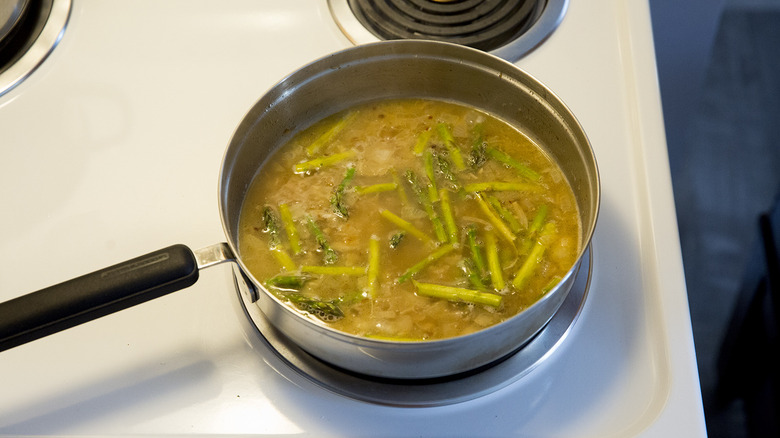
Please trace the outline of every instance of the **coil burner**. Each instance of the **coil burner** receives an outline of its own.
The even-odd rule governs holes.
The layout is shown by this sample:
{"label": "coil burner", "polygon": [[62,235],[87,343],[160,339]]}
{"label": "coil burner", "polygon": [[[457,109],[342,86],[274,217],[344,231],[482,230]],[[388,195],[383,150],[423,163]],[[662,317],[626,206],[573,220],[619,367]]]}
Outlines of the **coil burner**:
{"label": "coil burner", "polygon": [[453,43],[491,52],[503,58],[514,61],[533,49],[551,33],[561,21],[567,6],[568,0],[329,0],[331,12],[340,28],[352,42],[358,44],[374,40],[413,39],[426,39]]}

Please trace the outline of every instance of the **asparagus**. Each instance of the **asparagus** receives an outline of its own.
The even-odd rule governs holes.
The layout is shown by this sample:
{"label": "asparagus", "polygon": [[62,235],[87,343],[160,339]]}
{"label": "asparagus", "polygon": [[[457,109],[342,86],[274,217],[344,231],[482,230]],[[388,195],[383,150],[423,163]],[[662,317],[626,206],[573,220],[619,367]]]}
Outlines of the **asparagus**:
{"label": "asparagus", "polygon": [[542,258],[547,248],[547,246],[543,240],[544,237],[554,233],[554,225],[551,223],[546,223],[543,228],[542,231],[533,248],[528,256],[517,272],[512,282],[513,287],[517,290],[521,290],[526,285],[528,280],[537,268],[542,263]]}
{"label": "asparagus", "polygon": [[332,126],[328,129],[306,148],[308,155],[313,155],[319,152],[321,148],[327,144],[335,137],[354,119],[358,112],[350,112],[340,119]]}
{"label": "asparagus", "polygon": [[288,300],[301,310],[311,314],[325,321],[331,322],[340,319],[344,316],[343,312],[338,305],[339,300],[334,300],[326,301],[308,297],[300,293],[287,292],[281,294],[283,298]]}
{"label": "asparagus", "polygon": [[408,204],[408,200],[406,192],[404,188],[396,171],[394,169],[392,173],[393,179],[393,183],[396,184],[397,189],[401,202],[404,206]]}
{"label": "asparagus", "polygon": [[347,185],[349,184],[354,177],[355,173],[355,167],[348,168],[344,177],[341,182],[337,187],[333,195],[330,200],[331,205],[334,207],[334,212],[341,217],[345,219],[349,217],[349,212],[347,208],[345,198]]}
{"label": "asparagus", "polygon": [[440,206],[441,204],[442,215],[444,219],[444,223],[447,233],[449,243],[458,243],[458,230],[455,223],[448,189],[441,189],[440,192],[439,197],[441,201]]}
{"label": "asparagus", "polygon": [[365,186],[355,186],[354,188],[355,192],[361,195],[391,191],[396,190],[398,187],[397,183],[393,182],[391,183],[381,183]]}
{"label": "asparagus", "polygon": [[416,197],[418,202],[423,208],[432,223],[437,239],[441,242],[447,241],[447,237],[441,220],[436,213],[430,200],[423,192],[422,188],[418,182],[416,174],[411,170],[407,170],[406,177]]}
{"label": "asparagus", "polygon": [[425,129],[427,130],[421,132],[418,136],[417,140],[413,149],[414,154],[418,156],[422,155],[428,144],[431,134],[431,130]]}
{"label": "asparagus", "polygon": [[484,292],[487,288],[484,283],[481,276],[478,272],[476,267],[472,259],[464,259],[462,266],[469,282],[476,288]]}
{"label": "asparagus", "polygon": [[368,266],[367,293],[372,298],[376,296],[378,286],[379,272],[380,252],[379,239],[375,236],[371,236],[369,243],[369,262]]}
{"label": "asparagus", "polygon": [[267,280],[266,283],[267,286],[279,289],[287,289],[300,290],[305,284],[309,280],[309,276],[297,275],[277,275]]}
{"label": "asparagus", "polygon": [[492,230],[488,230],[486,234],[486,250],[489,273],[490,273],[491,282],[494,288],[499,291],[503,290],[505,286],[502,269],[500,262],[498,248],[495,235]]}
{"label": "asparagus", "polygon": [[492,206],[497,213],[509,226],[512,232],[516,234],[520,232],[522,228],[519,222],[512,212],[505,208],[501,202],[494,196],[488,196],[487,199],[488,203]]}
{"label": "asparagus", "polygon": [[398,247],[405,236],[407,234],[404,232],[397,232],[390,237],[389,242],[389,246],[394,249]]}
{"label": "asparagus", "polygon": [[420,230],[412,224],[391,212],[388,210],[384,209],[380,211],[380,215],[405,231],[411,234],[420,240],[424,242],[432,242],[434,238],[432,238]]}
{"label": "asparagus", "polygon": [[300,267],[300,271],[304,273],[320,275],[339,275],[360,276],[366,273],[366,267],[348,266],[326,266],[306,265]]}
{"label": "asparagus", "polygon": [[279,205],[280,216],[282,221],[293,253],[296,255],[300,254],[301,250],[300,242],[298,232],[292,217],[289,207],[285,202]]}
{"label": "asparagus", "polygon": [[438,202],[438,191],[436,185],[435,173],[433,165],[433,155],[430,150],[431,149],[426,149],[423,155],[424,167],[428,182],[427,186],[428,190],[428,195],[430,202]]}
{"label": "asparagus", "polygon": [[548,212],[548,207],[546,204],[542,204],[538,209],[531,223],[528,228],[527,233],[527,237],[522,246],[521,247],[521,253],[525,253],[530,249],[534,242],[533,239],[542,227],[547,216]]}
{"label": "asparagus", "polygon": [[484,182],[468,184],[463,188],[469,192],[499,191],[519,191],[538,192],[544,189],[539,186],[534,184],[511,182],[491,181],[489,182]]}
{"label": "asparagus", "polygon": [[422,283],[412,280],[416,288],[419,295],[437,298],[445,299],[449,301],[461,302],[466,302],[478,304],[482,304],[494,307],[500,307],[502,300],[502,296],[497,294],[477,291],[469,289],[455,287],[428,283]]}
{"label": "asparagus", "polygon": [[414,276],[428,266],[446,255],[455,249],[456,246],[452,244],[445,244],[430,254],[425,258],[408,269],[397,279],[397,283],[402,283]]}
{"label": "asparagus", "polygon": [[262,218],[264,226],[264,232],[268,233],[269,237],[269,248],[274,249],[281,245],[281,240],[279,236],[279,221],[273,209],[269,206],[265,206],[262,213]]}
{"label": "asparagus", "polygon": [[516,237],[504,222],[499,218],[490,205],[484,200],[482,196],[478,193],[475,198],[484,214],[488,217],[488,219],[498,232],[512,244],[516,238]]}
{"label": "asparagus", "polygon": [[483,131],[484,125],[481,122],[474,127],[473,131],[475,135],[475,138],[472,144],[472,148],[470,152],[469,160],[472,168],[476,169],[482,166],[487,159],[486,144],[483,137]]}
{"label": "asparagus", "polygon": [[277,261],[286,271],[291,272],[296,271],[296,266],[294,262],[290,256],[284,248],[280,246],[271,249],[273,255]]}
{"label": "asparagus", "polygon": [[504,164],[517,170],[520,175],[533,181],[537,181],[540,179],[540,175],[525,164],[521,163],[505,153],[495,148],[488,148],[486,149],[488,156]]}
{"label": "asparagus", "polygon": [[320,169],[320,168],[334,165],[351,158],[356,155],[355,151],[350,150],[345,152],[320,157],[293,165],[294,172],[299,174],[311,172]]}
{"label": "asparagus", "polygon": [[439,123],[437,126],[438,133],[445,146],[449,152],[455,166],[456,170],[461,171],[465,169],[466,167],[460,151],[455,143],[455,141],[451,131],[448,125],[444,123]]}
{"label": "asparagus", "polygon": [[482,250],[477,239],[477,229],[474,224],[470,224],[467,228],[467,239],[470,251],[472,261],[480,277],[485,277],[486,270],[487,268],[486,263],[482,255]]}
{"label": "asparagus", "polygon": [[317,244],[319,248],[324,254],[324,261],[326,265],[335,264],[338,260],[338,255],[336,251],[331,247],[325,235],[310,216],[308,216],[307,219],[310,226],[311,230],[315,237]]}
{"label": "asparagus", "polygon": [[453,190],[458,191],[461,189],[460,183],[452,171],[450,161],[442,154],[436,154],[436,158],[439,170],[442,174],[446,181],[448,181],[453,189]]}

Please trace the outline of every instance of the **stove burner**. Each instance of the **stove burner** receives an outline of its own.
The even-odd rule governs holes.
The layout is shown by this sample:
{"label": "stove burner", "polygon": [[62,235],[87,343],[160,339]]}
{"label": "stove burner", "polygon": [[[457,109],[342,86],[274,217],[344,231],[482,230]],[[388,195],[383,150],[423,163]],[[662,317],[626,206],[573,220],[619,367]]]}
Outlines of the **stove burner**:
{"label": "stove burner", "polygon": [[30,75],[43,61],[59,41],[63,30],[67,22],[71,6],[71,0],[15,0],[0,8],[0,96],[12,89]]}
{"label": "stove burner", "polygon": [[379,40],[408,39],[424,39],[448,42],[463,45],[490,52],[510,61],[515,61],[535,47],[551,33],[561,21],[569,0],[328,0],[331,12],[340,28],[351,41],[357,44]]}
{"label": "stove burner", "polygon": [[350,6],[359,20],[370,30],[382,39],[410,39],[415,38],[430,39],[460,44],[487,51],[497,48],[514,39],[532,25],[544,5],[544,1],[532,0],[463,0],[444,3],[430,0],[349,0]]}
{"label": "stove burner", "polygon": [[354,399],[383,405],[413,407],[440,406],[468,401],[496,391],[522,378],[548,357],[562,342],[579,316],[588,293],[592,270],[592,249],[588,248],[577,271],[572,288],[557,312],[540,332],[517,351],[472,372],[432,379],[409,380],[397,379],[385,379],[361,375],[336,368],[309,355],[270,324],[258,307],[253,303],[250,289],[244,282],[242,273],[235,268],[234,279],[242,310],[247,316],[246,329],[252,342],[258,342],[256,348],[269,351],[280,363],[271,365],[281,374],[290,371],[331,392]]}

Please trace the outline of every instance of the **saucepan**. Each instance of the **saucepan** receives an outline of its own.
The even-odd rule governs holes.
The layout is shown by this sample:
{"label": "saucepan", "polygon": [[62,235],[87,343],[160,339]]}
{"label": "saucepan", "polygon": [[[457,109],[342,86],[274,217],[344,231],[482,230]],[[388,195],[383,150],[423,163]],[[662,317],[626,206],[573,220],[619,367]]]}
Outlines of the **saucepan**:
{"label": "saucepan", "polygon": [[[546,325],[569,293],[578,267],[592,237],[598,213],[600,192],[598,169],[592,148],[577,118],[553,92],[519,67],[482,51],[448,43],[400,39],[357,46],[324,57],[301,68],[281,80],[256,102],[238,125],[224,155],[219,176],[219,212],[227,241],[194,251],[183,245],[172,246],[0,304],[0,350],[7,349],[195,284],[201,268],[225,261],[234,262],[256,291],[255,303],[273,326],[310,355],[344,370],[373,377],[396,379],[426,379],[457,375],[488,365],[518,350]],[[574,191],[583,227],[577,261],[558,285],[532,306],[504,322],[467,335],[439,340],[408,342],[365,338],[338,331],[289,307],[267,289],[245,266],[238,250],[238,219],[248,186],[277,148],[301,130],[323,118],[359,104],[382,99],[407,97],[438,99],[472,106],[513,124],[536,140],[558,162]]]}

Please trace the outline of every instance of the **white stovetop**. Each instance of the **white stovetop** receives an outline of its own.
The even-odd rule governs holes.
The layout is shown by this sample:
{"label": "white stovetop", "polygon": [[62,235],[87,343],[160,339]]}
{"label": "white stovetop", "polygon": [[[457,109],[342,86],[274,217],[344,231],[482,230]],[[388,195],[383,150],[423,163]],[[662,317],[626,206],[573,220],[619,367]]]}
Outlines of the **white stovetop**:
{"label": "white stovetop", "polygon": [[[0,354],[0,435],[218,434],[440,436],[706,436],[704,425],[656,79],[648,5],[643,2],[595,0],[571,2],[565,21],[541,48],[516,63],[553,89],[578,116],[592,142],[600,166],[603,194],[594,247],[594,275],[585,309],[562,346],[528,376],[497,392],[466,403],[434,408],[390,408],[334,396],[291,373],[254,339],[238,309],[229,266],[204,270],[198,283],[189,289]],[[69,28],[53,54],[30,79],[0,99],[0,302],[176,242],[196,248],[223,241],[217,206],[217,174],[224,149],[243,114],[273,83],[304,63],[349,45],[330,18],[326,2],[306,0],[192,2],[188,1],[74,1]]]}

